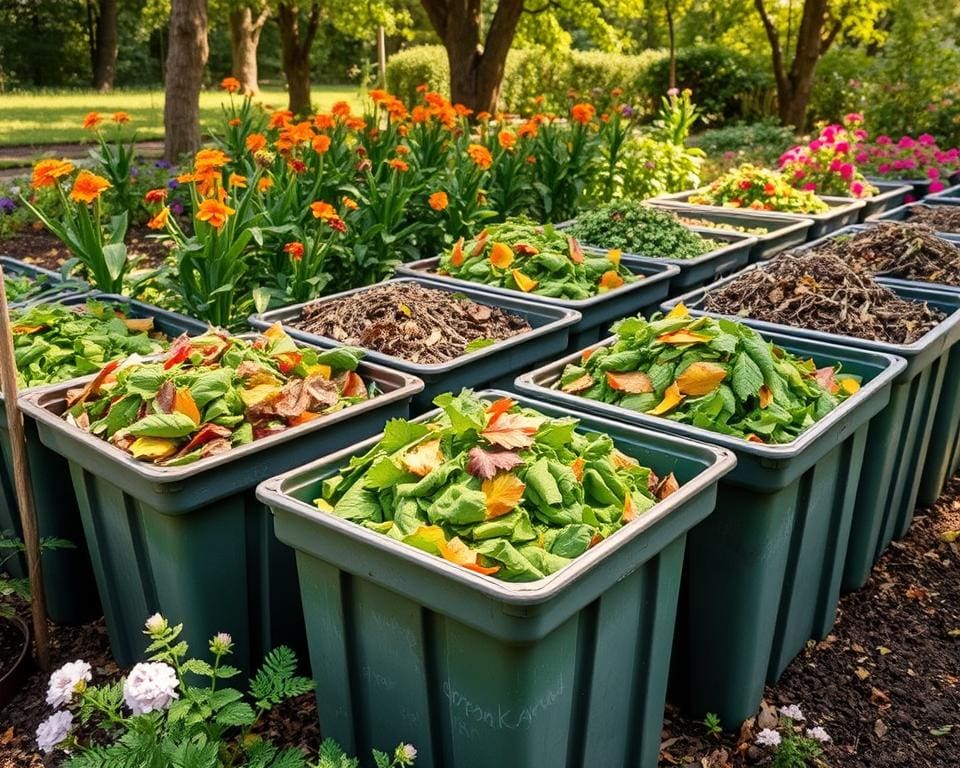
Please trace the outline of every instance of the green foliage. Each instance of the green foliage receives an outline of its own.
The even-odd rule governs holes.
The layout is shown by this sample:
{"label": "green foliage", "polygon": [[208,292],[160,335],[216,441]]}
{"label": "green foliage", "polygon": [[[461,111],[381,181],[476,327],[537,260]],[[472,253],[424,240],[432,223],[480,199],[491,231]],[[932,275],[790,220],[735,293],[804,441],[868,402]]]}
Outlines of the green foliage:
{"label": "green foliage", "polygon": [[393,94],[406,103],[414,103],[418,98],[417,87],[425,83],[430,89],[449,95],[449,66],[445,50],[441,45],[412,46],[389,57],[386,75],[387,88]]}
{"label": "green foliage", "polygon": [[722,731],[721,721],[718,715],[712,712],[708,712],[704,718],[703,723],[709,735],[714,736],[718,736]]}
{"label": "green foliage", "polygon": [[617,248],[627,253],[635,253],[654,258],[672,258],[676,259],[695,258],[718,246],[685,227],[672,212],[658,210],[635,202],[620,201],[593,208],[580,214],[569,232],[584,244],[604,248]]}
{"label": "green foliage", "polygon": [[[14,578],[7,570],[6,565],[11,559],[25,552],[24,542],[18,537],[14,536],[8,531],[0,531],[0,617],[12,617],[16,612],[14,605],[16,601],[29,602],[31,598],[31,591],[29,578]],[[67,540],[51,537],[45,537],[40,540],[39,546],[41,554],[45,552],[60,549],[73,548],[73,544]]]}
{"label": "green foliage", "polygon": [[783,153],[798,142],[797,137],[791,128],[782,126],[770,119],[750,124],[741,123],[708,130],[692,138],[691,143],[703,151],[706,157],[703,172],[704,180],[709,181],[742,164],[747,163],[759,166],[775,167]]}

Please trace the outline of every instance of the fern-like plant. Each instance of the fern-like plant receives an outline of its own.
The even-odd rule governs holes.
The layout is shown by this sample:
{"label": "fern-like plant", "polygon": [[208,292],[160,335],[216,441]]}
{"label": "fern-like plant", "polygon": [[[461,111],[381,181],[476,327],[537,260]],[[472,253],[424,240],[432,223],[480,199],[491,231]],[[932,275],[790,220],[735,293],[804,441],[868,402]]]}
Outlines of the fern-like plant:
{"label": "fern-like plant", "polygon": [[[359,762],[347,756],[331,739],[321,744],[317,763],[311,763],[307,754],[298,747],[280,748],[256,733],[256,728],[265,713],[284,702],[313,690],[314,681],[296,674],[297,658],[292,650],[282,646],[270,652],[250,682],[246,693],[223,683],[238,676],[241,671],[225,662],[234,647],[230,634],[218,633],[209,643],[210,660],[188,657],[189,647],[180,637],[183,625],[171,626],[159,613],[146,621],[145,633],[151,641],[146,652],[149,661],[135,665],[125,678],[97,686],[88,686],[92,678],[90,666],[80,660],[67,664],[52,674],[46,701],[58,708],[37,730],[38,746],[47,753],[60,749],[68,753],[64,768],[357,768]],[[374,751],[373,758],[378,768],[401,768],[414,765],[416,749],[401,743],[391,755]]]}

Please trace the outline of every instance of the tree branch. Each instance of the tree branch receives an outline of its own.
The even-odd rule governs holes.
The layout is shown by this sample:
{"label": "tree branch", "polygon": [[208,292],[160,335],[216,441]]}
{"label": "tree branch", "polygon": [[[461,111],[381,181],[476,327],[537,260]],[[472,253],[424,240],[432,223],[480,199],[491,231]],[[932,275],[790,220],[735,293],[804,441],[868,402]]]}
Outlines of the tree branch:
{"label": "tree branch", "polygon": [[775,24],[765,8],[764,0],[754,0],[755,7],[759,14],[771,48],[773,67],[778,90],[782,98],[786,91],[787,81],[783,58],[783,52],[780,44],[779,35]]}
{"label": "tree branch", "polygon": [[321,11],[320,3],[316,0],[311,5],[306,32],[303,38],[302,50],[305,56],[309,56],[309,53],[317,33],[319,26]]}
{"label": "tree branch", "polygon": [[421,4],[428,16],[434,29],[440,38],[444,40],[446,36],[447,30],[448,6],[446,0],[421,0]]}
{"label": "tree branch", "polygon": [[831,46],[842,29],[842,21],[836,21],[825,36],[821,39],[819,48],[821,56],[826,53]]}

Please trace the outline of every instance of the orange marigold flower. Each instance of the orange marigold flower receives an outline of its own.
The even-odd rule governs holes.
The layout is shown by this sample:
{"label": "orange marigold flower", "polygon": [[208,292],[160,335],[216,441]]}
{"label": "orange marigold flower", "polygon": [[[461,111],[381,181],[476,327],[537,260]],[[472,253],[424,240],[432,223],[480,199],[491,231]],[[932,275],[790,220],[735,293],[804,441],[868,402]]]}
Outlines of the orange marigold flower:
{"label": "orange marigold flower", "polygon": [[359,207],[357,201],[352,198],[348,196],[343,196],[341,200],[344,207],[348,210],[355,210]]}
{"label": "orange marigold flower", "polygon": [[545,101],[545,95],[541,94],[536,96],[533,100],[534,104],[538,106],[542,105]]}
{"label": "orange marigold flower", "polygon": [[221,168],[229,162],[230,158],[225,153],[218,149],[204,149],[197,152],[194,161],[194,165],[195,171],[199,174],[207,173],[211,170]]}
{"label": "orange marigold flower", "polygon": [[274,129],[284,127],[293,120],[293,113],[288,110],[277,110],[272,114],[267,126]]}
{"label": "orange marigold flower", "polygon": [[383,104],[392,120],[399,121],[405,119],[408,113],[406,107],[400,99],[392,98]]}
{"label": "orange marigold flower", "polygon": [[621,87],[614,87],[611,91],[611,95],[614,99],[621,97],[624,91]]}
{"label": "orange marigold flower", "polygon": [[390,98],[389,94],[385,90],[379,89],[374,89],[369,91],[369,95],[370,99],[376,103],[379,103],[386,100]]}
{"label": "orange marigold flower", "polygon": [[70,198],[76,202],[91,203],[98,199],[102,193],[104,191],[112,186],[106,178],[97,175],[87,170],[82,170],[75,179],[73,187],[70,193]]}
{"label": "orange marigold flower", "polygon": [[252,153],[258,152],[266,146],[267,140],[263,134],[259,133],[251,133],[247,138],[245,144],[247,149]]}
{"label": "orange marigold flower", "polygon": [[241,125],[241,121],[240,118],[232,118],[227,122],[228,126],[232,127],[236,127]]}
{"label": "orange marigold flower", "polygon": [[149,190],[144,197],[146,203],[162,203],[167,199],[168,193],[167,188],[158,188]]}
{"label": "orange marigold flower", "polygon": [[423,123],[428,121],[430,117],[430,111],[421,105],[419,105],[414,107],[411,113],[411,118],[414,123]]}
{"label": "orange marigold flower", "polygon": [[127,112],[123,111],[118,111],[113,113],[112,117],[112,121],[118,124],[122,124],[130,122],[131,118]]}
{"label": "orange marigold flower", "polygon": [[571,118],[582,125],[589,123],[593,118],[596,112],[595,108],[590,103],[577,103],[571,109]]}
{"label": "orange marigold flower", "polygon": [[219,229],[223,227],[229,217],[237,212],[222,202],[212,199],[206,199],[201,202],[196,214],[197,219],[208,223],[215,228]]}
{"label": "orange marigold flower", "polygon": [[442,108],[448,106],[449,102],[440,94],[436,92],[431,91],[425,93],[424,98],[426,103],[435,108]]}
{"label": "orange marigold flower", "polygon": [[327,225],[332,229],[343,234],[347,229],[345,222],[340,217],[336,215],[327,219],[326,220]]}
{"label": "orange marigold flower", "polygon": [[331,114],[318,113],[314,118],[314,124],[318,129],[325,130],[334,127],[335,122]]}
{"label": "orange marigold flower", "polygon": [[83,118],[82,127],[85,129],[96,129],[102,121],[101,115],[97,112],[91,111]]}
{"label": "orange marigold flower", "polygon": [[59,178],[69,175],[74,169],[74,165],[70,162],[66,160],[47,159],[39,161],[34,167],[32,171],[32,186],[36,189],[55,186]]}
{"label": "orange marigold flower", "polygon": [[492,116],[488,111],[482,111],[477,114],[476,119],[481,122],[486,122],[490,120]]}
{"label": "orange marigold flower", "polygon": [[349,117],[344,121],[344,125],[349,129],[358,132],[363,130],[366,126],[366,122],[360,117]]}
{"label": "orange marigold flower", "polygon": [[443,191],[437,191],[430,195],[428,199],[429,206],[436,211],[444,211],[448,206],[448,195]]}
{"label": "orange marigold flower", "polygon": [[334,207],[329,203],[322,201],[316,201],[310,205],[313,216],[318,219],[328,220],[338,215]]}
{"label": "orange marigold flower", "polygon": [[331,145],[331,138],[326,135],[320,135],[314,137],[312,141],[312,147],[317,154],[325,154],[329,149]]}
{"label": "orange marigold flower", "polygon": [[242,87],[240,81],[234,77],[224,77],[220,84],[220,88],[230,93],[236,93],[240,91]]}
{"label": "orange marigold flower", "polygon": [[524,138],[535,138],[538,133],[538,123],[532,119],[519,126],[517,130],[518,136]]}
{"label": "orange marigold flower", "polygon": [[473,114],[473,110],[459,103],[458,103],[453,106],[455,111],[458,116],[464,118],[468,117]]}
{"label": "orange marigold flower", "polygon": [[147,227],[151,229],[157,230],[165,228],[170,214],[170,209],[164,205],[148,222]]}
{"label": "orange marigold flower", "polygon": [[273,186],[273,179],[269,177],[262,177],[257,184],[257,189],[259,192],[263,192],[269,189]]}
{"label": "orange marigold flower", "polygon": [[397,155],[404,156],[410,154],[410,148],[406,145],[401,144],[396,147],[395,151]]}
{"label": "orange marigold flower", "polygon": [[303,257],[305,250],[303,243],[299,242],[291,242],[284,245],[283,250],[286,253],[295,261],[300,261]]}
{"label": "orange marigold flower", "polygon": [[409,165],[404,161],[398,158],[394,158],[388,161],[388,165],[395,170],[402,172],[409,170]]}
{"label": "orange marigold flower", "polygon": [[484,170],[489,169],[492,163],[492,156],[489,150],[484,146],[480,144],[469,144],[467,151],[469,156],[478,167]]}
{"label": "orange marigold flower", "polygon": [[420,93],[424,93],[429,89],[429,85],[426,83],[422,83],[417,86],[416,87],[416,92]]}
{"label": "orange marigold flower", "polygon": [[503,149],[508,150],[513,149],[517,140],[517,136],[513,133],[507,130],[501,130],[498,135],[498,140],[499,144]]}
{"label": "orange marigold flower", "polygon": [[231,173],[228,178],[227,185],[230,187],[247,188],[247,178],[241,174]]}
{"label": "orange marigold flower", "polygon": [[332,105],[331,111],[334,116],[345,118],[351,116],[351,109],[349,104],[345,101],[338,101]]}

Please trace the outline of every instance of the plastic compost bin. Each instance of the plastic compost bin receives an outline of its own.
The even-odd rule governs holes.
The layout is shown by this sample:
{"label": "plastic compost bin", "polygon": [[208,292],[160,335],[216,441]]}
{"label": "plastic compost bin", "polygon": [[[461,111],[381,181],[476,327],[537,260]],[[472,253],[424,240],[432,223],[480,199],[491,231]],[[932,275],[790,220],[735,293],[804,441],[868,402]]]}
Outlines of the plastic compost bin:
{"label": "plastic compost bin", "polygon": [[[951,343],[942,390],[933,423],[926,460],[923,465],[917,500],[917,504],[931,504],[941,496],[950,478],[960,470],[960,381],[960,344],[956,343],[960,328],[958,323],[948,343]],[[880,277],[879,281],[893,288],[901,287],[912,288],[922,286],[926,293],[946,294],[952,304],[960,294],[960,288],[946,285],[914,282]]]}
{"label": "plastic compost bin", "polygon": [[689,533],[676,651],[673,684],[678,703],[699,716],[714,711],[726,725],[736,725],[755,713],[762,697],[765,681],[774,682],[811,637],[825,637],[835,620],[856,493],[860,480],[869,424],[888,403],[893,379],[906,366],[902,358],[775,333],[763,335],[785,349],[823,365],[842,363],[844,371],[864,377],[863,388],[789,444],[767,446],[551,389],[567,363],[579,363],[579,353],[517,378],[519,391],[577,409],[588,410],[606,418],[728,448],[737,455],[737,467],[720,482],[716,511]]}
{"label": "plastic compost bin", "polygon": [[[736,316],[737,320],[766,333],[771,331],[898,356],[906,360],[906,367],[899,372],[893,384],[888,405],[871,423],[863,466],[861,489],[857,496],[843,582],[844,591],[854,591],[866,583],[873,565],[894,538],[903,538],[911,523],[937,412],[941,402],[960,400],[960,392],[944,389],[945,374],[952,351],[960,337],[960,293],[929,291],[923,283],[904,283],[888,286],[904,299],[927,302],[948,315],[947,319],[912,344],[891,344],[777,324]],[[737,277],[733,276],[662,305],[665,312],[681,300],[694,315],[711,314],[698,310],[707,292],[718,289]]]}
{"label": "plastic compost bin", "polygon": [[955,204],[960,203],[960,184],[945,188],[938,192],[927,194],[924,199],[926,202],[933,203]]}
{"label": "plastic compost bin", "polygon": [[[812,222],[807,234],[808,239],[817,239],[837,229],[856,223],[860,220],[861,211],[865,206],[864,200],[844,197],[818,196],[821,200],[829,205],[830,210],[823,213],[788,214],[773,211],[751,210],[752,214],[758,217],[776,216],[781,218],[787,215],[806,219]],[[688,201],[690,197],[705,190],[689,190],[656,198],[650,202],[660,203],[677,203],[697,208],[727,210],[724,206],[717,206],[693,204]],[[739,211],[744,209],[732,209]]]}
{"label": "plastic compost bin", "polygon": [[[885,221],[910,222],[913,209],[919,206],[931,208],[940,207],[953,207],[960,204],[960,198],[956,198],[956,202],[948,202],[938,199],[928,199],[907,204],[870,217],[866,222],[867,225]],[[947,239],[954,240],[960,237],[960,231],[938,231],[937,234]]]}
{"label": "plastic compost bin", "polygon": [[19,308],[27,305],[54,301],[63,297],[89,292],[90,288],[81,280],[72,278],[70,283],[64,285],[63,277],[59,273],[6,256],[0,256],[0,264],[6,277],[15,277],[26,276],[35,280],[41,276],[46,279],[48,287],[39,293],[23,301],[9,303],[10,308]]}
{"label": "plastic compost bin", "polygon": [[[446,362],[437,364],[414,363],[406,359],[369,349],[365,351],[366,358],[420,378],[425,384],[424,390],[414,397],[413,404],[416,413],[433,408],[433,398],[443,392],[491,385],[507,378],[511,384],[516,373],[563,353],[568,348],[570,328],[582,319],[578,311],[508,296],[494,295],[470,288],[452,288],[421,277],[405,277],[387,281],[394,283],[413,283],[448,292],[464,295],[479,303],[497,307],[523,317],[530,323],[532,330]],[[293,324],[307,305],[325,303],[369,290],[365,287],[323,297],[310,302],[286,307],[250,317],[249,322],[254,328],[265,329],[279,321],[288,334],[298,340],[324,347],[340,346],[336,340],[296,328]]]}
{"label": "plastic compost bin", "polygon": [[384,395],[182,467],[163,467],[138,461],[111,444],[64,421],[66,385],[43,388],[23,398],[23,409],[36,421],[43,444],[63,456],[69,465],[114,655],[121,667],[138,661],[147,643],[142,631],[145,618],[158,611],[175,623],[185,623],[183,638],[195,649],[206,648],[210,638],[218,631],[231,632],[235,643],[234,663],[248,674],[272,648],[280,644],[303,648],[303,628],[293,556],[273,538],[269,517],[253,495],[257,482],[349,444],[380,429],[387,418],[407,416],[411,397],[423,387],[418,379],[363,361],[357,371],[368,381],[377,382]]}
{"label": "plastic compost bin", "polygon": [[[576,416],[584,429],[610,434],[619,448],[661,474],[676,472],[680,490],[557,573],[533,583],[510,583],[484,577],[315,508],[321,480],[335,473],[350,457],[368,451],[377,437],[260,485],[257,497],[273,509],[277,538],[295,548],[322,729],[352,753],[403,741],[416,744],[421,768],[485,768],[493,764],[518,768],[653,765],[657,762],[686,533],[713,511],[718,480],[736,464],[728,451],[510,395],[519,402],[553,416]],[[489,390],[480,394],[496,399],[505,393]]]}
{"label": "plastic compost bin", "polygon": [[[668,200],[654,199],[646,202],[652,206],[671,211],[682,221],[701,219],[718,223],[751,229],[766,229],[766,234],[752,233],[757,241],[751,248],[750,262],[768,259],[789,248],[801,245],[808,240],[807,231],[814,225],[810,219],[784,214],[769,213],[761,217],[754,216],[750,209],[730,209],[711,206],[698,206]],[[705,228],[712,233],[717,230]]]}
{"label": "plastic compost bin", "polygon": [[[54,622],[65,624],[82,623],[100,615],[100,608],[83,529],[73,488],[66,480],[69,473],[66,459],[43,445],[38,436],[36,423],[24,414],[24,434],[31,472],[32,486],[40,536],[64,538],[74,544],[74,548],[48,551],[42,554],[45,596],[48,614]],[[91,299],[126,306],[132,318],[154,317],[156,329],[171,337],[186,333],[200,333],[208,328],[205,323],[140,302],[116,295],[94,293],[87,295],[71,296],[52,302],[68,306],[81,306]],[[5,404],[0,393],[0,530],[13,530],[17,536],[22,536],[19,508],[13,483],[12,456]],[[6,563],[19,575],[27,575],[25,559],[17,557]],[[75,386],[79,378],[57,386]],[[21,394],[34,392],[42,387],[24,389]]]}
{"label": "plastic compost bin", "polygon": [[[912,188],[908,194],[910,200],[920,199],[930,195],[930,188],[934,180],[927,178],[901,179],[892,179],[888,177],[876,177],[868,176],[866,180],[875,185],[894,183],[898,184],[907,185]],[[960,179],[960,172],[956,172],[949,175],[945,181],[949,184],[956,184]]]}
{"label": "plastic compost bin", "polygon": [[669,294],[670,282],[679,272],[678,268],[669,264],[656,264],[623,257],[621,264],[644,278],[613,290],[582,300],[563,299],[543,296],[438,274],[435,270],[440,260],[438,256],[401,265],[397,270],[398,275],[417,277],[438,285],[456,286],[460,289],[472,289],[480,293],[505,298],[520,298],[540,304],[578,311],[581,315],[581,320],[569,328],[569,349],[584,347],[598,340],[613,320],[640,312],[653,310]]}

